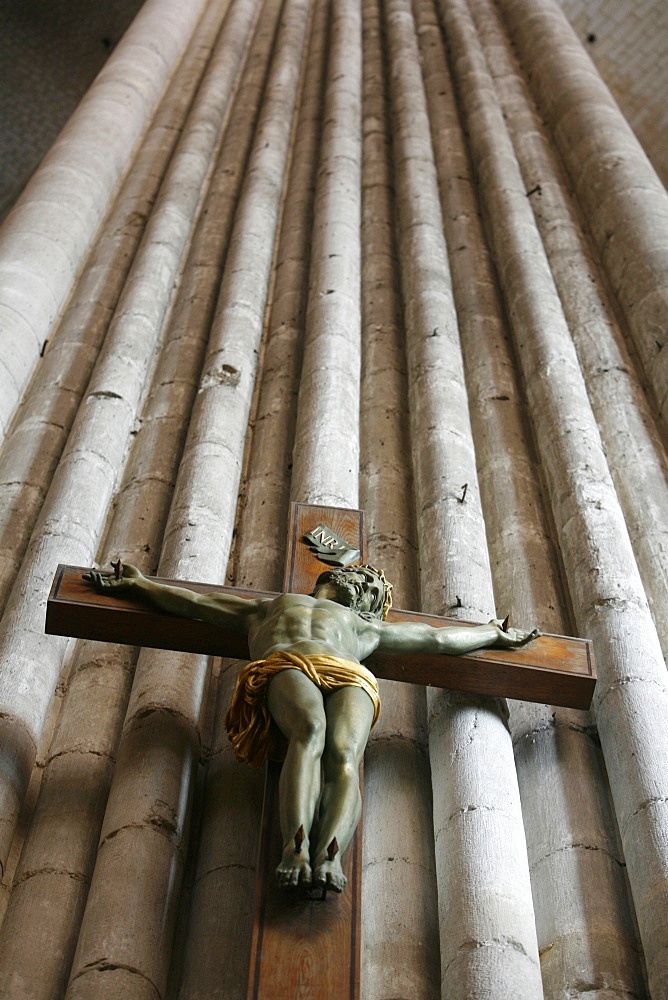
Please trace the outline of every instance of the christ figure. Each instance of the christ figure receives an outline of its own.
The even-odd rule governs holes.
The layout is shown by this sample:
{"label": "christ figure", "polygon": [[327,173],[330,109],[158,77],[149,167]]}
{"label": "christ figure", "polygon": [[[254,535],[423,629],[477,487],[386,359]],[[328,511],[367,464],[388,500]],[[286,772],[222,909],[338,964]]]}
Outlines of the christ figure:
{"label": "christ figure", "polygon": [[241,672],[225,722],[236,756],[256,767],[269,757],[283,760],[279,785],[280,815],[283,851],[276,873],[280,887],[319,886],[341,892],[347,883],[340,863],[361,816],[359,767],[370,731],[380,712],[377,680],[362,662],[374,651],[406,656],[416,653],[461,654],[487,647],[520,648],[540,633],[509,629],[497,618],[487,624],[435,627],[422,623],[386,622],[391,589],[382,572],[366,564],[330,570],[319,575],[312,594],[283,594],[273,598],[245,598],[219,593],[203,594],[147,579],[134,567],[126,564],[115,576],[92,571],[85,576],[97,589],[140,597],[155,608],[184,617],[202,620],[247,634],[252,661]]}

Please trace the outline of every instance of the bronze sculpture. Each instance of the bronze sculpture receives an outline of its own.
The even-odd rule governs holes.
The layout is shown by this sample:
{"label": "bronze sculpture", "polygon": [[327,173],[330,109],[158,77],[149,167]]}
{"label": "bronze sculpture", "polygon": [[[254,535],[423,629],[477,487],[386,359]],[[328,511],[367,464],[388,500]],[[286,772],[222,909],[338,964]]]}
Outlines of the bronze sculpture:
{"label": "bronze sculpture", "polygon": [[[341,892],[346,883],[340,861],[360,818],[359,764],[380,707],[377,681],[361,662],[376,650],[401,656],[419,652],[460,654],[487,647],[519,648],[540,633],[509,629],[497,618],[485,625],[433,627],[423,623],[385,622],[384,617],[391,603],[391,588],[381,572],[369,566],[353,566],[325,571],[318,579],[312,594],[283,594],[273,598],[248,599],[220,593],[203,594],[147,579],[136,567],[118,564],[113,576],[93,571],[84,576],[97,588],[140,597],[155,608],[184,617],[203,620],[247,634],[252,661],[241,672],[225,722],[237,757],[257,767],[267,756],[284,758],[280,781],[280,821],[284,851],[276,872],[280,886],[316,885]],[[319,805],[316,842],[311,843],[314,814]]]}

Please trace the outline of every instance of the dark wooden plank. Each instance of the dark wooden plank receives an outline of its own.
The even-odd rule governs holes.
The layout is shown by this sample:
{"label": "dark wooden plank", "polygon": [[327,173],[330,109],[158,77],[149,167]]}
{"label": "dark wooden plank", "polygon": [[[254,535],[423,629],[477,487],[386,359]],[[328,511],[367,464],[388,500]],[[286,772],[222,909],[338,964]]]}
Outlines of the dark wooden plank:
{"label": "dark wooden plank", "polygon": [[[545,634],[540,636],[526,646],[516,650],[486,649],[463,655],[435,657],[427,654],[413,654],[409,659],[376,653],[365,662],[376,676],[386,679],[411,682],[469,692],[583,709],[590,707],[596,680],[593,645],[590,640]],[[388,620],[422,622],[438,627],[448,624],[466,624],[422,613],[392,611]]]}
{"label": "dark wooden plank", "polygon": [[275,884],[274,870],[282,848],[278,818],[277,794],[280,765],[269,764],[266,785],[256,888],[254,921],[247,1000],[274,1000],[279,997],[306,997],[310,1000],[359,1000],[361,884],[361,822],[342,863],[349,884],[343,894],[329,893],[312,899],[299,890],[292,892],[279,891]]}
{"label": "dark wooden plank", "polygon": [[[87,568],[63,565],[58,566],[47,604],[45,629],[47,633],[151,647],[227,656],[231,658],[249,659],[247,636],[218,628],[208,623],[181,618],[151,609],[135,599],[97,592],[82,578]],[[159,582],[184,587],[201,593],[222,592],[244,597],[271,597],[275,595],[186,581],[153,578]]]}
{"label": "dark wooden plank", "polygon": [[[247,1000],[275,1000],[279,998],[305,997],[309,1000],[359,1000],[361,885],[361,823],[342,861],[348,884],[344,893],[318,893],[310,897],[301,891],[285,892],[277,888],[274,873],[282,848],[278,814],[279,765],[269,765],[266,778],[262,836],[259,857]],[[311,592],[317,578],[326,568],[300,540],[322,520],[339,536],[364,551],[364,512],[297,504],[292,504],[289,534],[290,542],[283,585],[284,592]]]}
{"label": "dark wooden plank", "polygon": [[360,510],[335,508],[298,503],[292,503],[289,530],[290,545],[286,561],[286,570],[283,583],[283,592],[310,593],[313,589],[317,578],[329,568],[314,555],[302,540],[305,534],[317,526],[319,522],[324,522],[339,536],[358,548],[363,562],[365,558],[364,512]]}
{"label": "dark wooden plank", "polygon": [[[484,650],[462,656],[445,656],[437,660],[424,654],[405,658],[375,654],[365,662],[377,677],[583,709],[589,708],[595,683],[595,662],[590,640],[544,635],[522,649],[510,651]],[[135,601],[96,593],[82,578],[85,568],[59,565],[47,605],[46,631],[55,634],[248,659],[247,637],[220,629],[208,623],[181,619],[147,608]],[[250,597],[275,595],[207,584],[164,580],[201,592],[221,592]],[[297,550],[308,584],[303,590],[309,590],[323,566],[303,545]],[[425,614],[392,610],[390,620],[420,621],[439,626],[464,623]]]}

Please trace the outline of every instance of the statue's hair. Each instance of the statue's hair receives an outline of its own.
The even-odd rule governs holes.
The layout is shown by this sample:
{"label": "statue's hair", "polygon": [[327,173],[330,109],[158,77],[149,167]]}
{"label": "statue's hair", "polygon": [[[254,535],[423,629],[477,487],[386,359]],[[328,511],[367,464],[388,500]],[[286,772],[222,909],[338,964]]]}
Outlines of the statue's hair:
{"label": "statue's hair", "polygon": [[316,586],[322,581],[326,580],[329,575],[333,572],[342,572],[362,570],[374,575],[380,582],[383,588],[383,593],[381,599],[382,603],[378,602],[375,608],[369,614],[373,617],[381,616],[384,620],[392,606],[392,592],[393,586],[387,579],[383,571],[368,564],[353,564],[336,570],[328,570],[322,573],[318,578],[316,582]]}

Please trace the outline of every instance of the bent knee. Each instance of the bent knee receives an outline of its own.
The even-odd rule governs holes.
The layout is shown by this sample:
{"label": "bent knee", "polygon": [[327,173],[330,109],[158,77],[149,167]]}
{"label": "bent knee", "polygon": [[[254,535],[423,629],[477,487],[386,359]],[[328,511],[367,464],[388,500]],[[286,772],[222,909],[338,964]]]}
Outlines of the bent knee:
{"label": "bent knee", "polygon": [[331,743],[326,746],[323,762],[329,771],[346,772],[357,775],[362,754],[357,752],[354,748],[348,746]]}
{"label": "bent knee", "polygon": [[291,731],[288,736],[290,742],[297,741],[307,751],[321,756],[325,747],[326,721],[324,717],[312,716],[304,716],[292,720]]}

